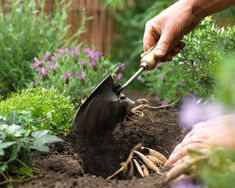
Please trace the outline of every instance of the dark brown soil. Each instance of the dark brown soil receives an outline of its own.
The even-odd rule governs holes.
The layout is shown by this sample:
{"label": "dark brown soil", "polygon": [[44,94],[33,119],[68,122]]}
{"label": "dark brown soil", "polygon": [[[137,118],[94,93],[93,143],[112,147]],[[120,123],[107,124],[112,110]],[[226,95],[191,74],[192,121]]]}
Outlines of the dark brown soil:
{"label": "dark brown soil", "polygon": [[42,175],[40,178],[25,183],[17,186],[26,188],[33,187],[41,188],[42,187],[54,187],[58,188],[67,187],[84,187],[88,188],[107,187],[136,187],[165,187],[164,176],[154,175],[144,178],[135,178],[127,180],[122,177],[118,177],[118,179],[110,180],[105,179],[120,167],[120,162],[125,161],[132,148],[137,144],[141,142],[146,146],[154,149],[168,156],[173,149],[180,141],[185,134],[186,133],[177,126],[177,109],[158,109],[160,110],[146,111],[144,117],[135,122],[136,121],[127,121],[123,123],[114,130],[113,135],[108,136],[103,140],[97,140],[90,143],[84,142],[77,137],[71,135],[64,137],[65,142],[55,144],[51,146],[51,152],[48,154],[35,154],[34,160],[34,164],[37,168],[41,169]]}

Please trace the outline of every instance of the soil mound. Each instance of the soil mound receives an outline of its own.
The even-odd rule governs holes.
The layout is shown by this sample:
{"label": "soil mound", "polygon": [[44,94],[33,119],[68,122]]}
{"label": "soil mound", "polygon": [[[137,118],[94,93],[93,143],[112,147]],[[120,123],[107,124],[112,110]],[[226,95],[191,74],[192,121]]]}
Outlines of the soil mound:
{"label": "soil mound", "polygon": [[168,157],[171,152],[174,148],[181,140],[186,133],[177,125],[177,109],[158,109],[160,110],[144,111],[144,117],[133,121],[126,121],[119,126],[116,127],[112,134],[101,140],[94,140],[92,143],[84,142],[78,137],[71,134],[63,138],[65,142],[52,145],[50,154],[41,155],[35,154],[34,165],[42,171],[42,176],[38,179],[16,186],[25,188],[34,187],[40,188],[41,187],[54,187],[59,188],[66,187],[82,187],[86,188],[99,187],[159,187],[165,187],[163,177],[158,175],[154,175],[144,178],[125,179],[119,176],[118,179],[110,180],[105,179],[120,167],[120,163],[126,160],[127,157],[132,148],[137,144],[141,142],[145,146],[156,150]]}

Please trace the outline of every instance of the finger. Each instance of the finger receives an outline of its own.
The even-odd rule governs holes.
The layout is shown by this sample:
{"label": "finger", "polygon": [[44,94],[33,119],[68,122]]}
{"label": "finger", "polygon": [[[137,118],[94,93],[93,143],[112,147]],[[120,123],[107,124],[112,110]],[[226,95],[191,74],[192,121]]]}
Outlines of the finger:
{"label": "finger", "polygon": [[156,59],[159,58],[161,58],[165,56],[170,50],[170,49],[172,46],[174,42],[174,37],[172,36],[174,36],[172,32],[170,30],[166,29],[165,30],[161,36],[158,42],[157,41],[157,45],[155,49],[154,55]]}
{"label": "finger", "polygon": [[175,47],[171,52],[172,55],[175,55],[179,53],[182,49],[178,48],[180,47]]}
{"label": "finger", "polygon": [[171,61],[173,57],[173,55],[171,54],[167,54],[163,59],[163,61]]}
{"label": "finger", "polygon": [[165,61],[171,61],[175,55],[181,52],[184,47],[184,43],[182,42],[180,42],[177,46],[172,49],[174,50],[170,50],[172,51],[166,55],[162,60]]}
{"label": "finger", "polygon": [[182,49],[185,47],[185,43],[182,41],[180,41],[178,45],[179,48]]}
{"label": "finger", "polygon": [[198,141],[196,137],[195,139],[189,139],[184,142],[181,142],[180,144],[176,146],[174,150],[171,154],[172,155],[174,155],[182,151],[193,148],[204,148],[211,149],[211,146],[206,142]]}
{"label": "finger", "polygon": [[170,166],[174,164],[179,160],[188,155],[188,151],[191,150],[201,151],[203,149],[207,149],[208,152],[210,149],[210,148],[207,144],[201,143],[192,143],[188,145],[186,145],[184,146],[179,149],[173,153],[171,154],[169,158],[165,164],[165,166]]}
{"label": "finger", "polygon": [[184,163],[190,160],[190,155],[189,157],[188,155],[178,160],[175,164],[177,166],[179,164]]}
{"label": "finger", "polygon": [[147,23],[145,29],[143,40],[144,47],[144,51],[148,51],[147,50],[155,45],[157,40],[159,39],[159,35],[151,24]]}

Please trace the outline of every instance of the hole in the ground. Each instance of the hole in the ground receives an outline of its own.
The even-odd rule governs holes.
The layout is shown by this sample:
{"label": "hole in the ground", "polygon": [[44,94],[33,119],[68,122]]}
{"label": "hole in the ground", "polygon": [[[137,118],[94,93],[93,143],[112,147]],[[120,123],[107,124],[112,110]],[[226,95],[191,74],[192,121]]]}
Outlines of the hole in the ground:
{"label": "hole in the ground", "polygon": [[[166,111],[158,111],[144,112],[147,113],[140,121],[136,122],[128,121],[130,122],[124,122],[121,126],[117,126],[113,133],[112,137],[106,138],[102,142],[94,142],[91,144],[81,144],[81,140],[76,140],[76,143],[80,143],[74,145],[74,149],[82,160],[83,164],[84,172],[87,174],[99,176],[106,178],[112,174],[120,167],[120,163],[126,160],[132,148],[137,144],[141,142],[144,146],[152,148],[162,153],[168,157],[170,153],[174,147],[184,135],[180,130],[176,123],[176,114],[174,110],[170,110]],[[148,113],[151,113],[151,117],[154,117],[155,119],[149,117]]]}
{"label": "hole in the ground", "polygon": [[88,144],[81,146],[79,153],[79,155],[81,158],[83,162],[84,168],[85,173],[92,175],[101,176],[105,178],[106,178],[110,175],[120,167],[120,162],[125,161],[131,149],[130,147],[125,147],[120,143],[115,142],[110,140],[110,141],[100,144],[94,144],[90,145]]}

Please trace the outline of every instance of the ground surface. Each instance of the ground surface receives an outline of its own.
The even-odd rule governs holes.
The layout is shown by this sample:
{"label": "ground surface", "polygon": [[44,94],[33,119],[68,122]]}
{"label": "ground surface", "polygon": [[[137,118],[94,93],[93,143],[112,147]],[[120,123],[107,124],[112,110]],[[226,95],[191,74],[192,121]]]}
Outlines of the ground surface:
{"label": "ground surface", "polygon": [[[177,126],[177,109],[169,109],[150,110],[145,111],[144,118],[138,119],[138,121],[126,121],[115,129],[112,136],[108,137],[101,142],[97,141],[88,144],[83,142],[78,138],[71,136],[63,137],[65,141],[64,143],[58,143],[51,146],[51,152],[48,154],[35,154],[34,165],[40,169],[43,176],[37,179],[17,186],[27,188],[35,187],[39,188],[52,187],[60,188],[79,187],[89,188],[96,187],[111,187],[115,188],[124,187],[146,187],[165,187],[164,177],[158,175],[154,175],[144,178],[134,178],[130,180],[126,180],[119,176],[119,180],[104,180],[111,174],[120,167],[120,162],[125,161],[131,149],[137,144],[141,142],[146,146],[156,150],[168,156],[176,144],[180,142],[185,133]],[[153,101],[152,101],[151,104],[160,105]]]}

